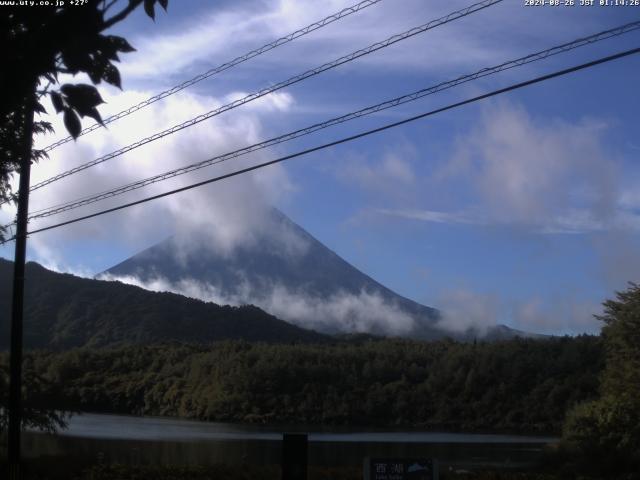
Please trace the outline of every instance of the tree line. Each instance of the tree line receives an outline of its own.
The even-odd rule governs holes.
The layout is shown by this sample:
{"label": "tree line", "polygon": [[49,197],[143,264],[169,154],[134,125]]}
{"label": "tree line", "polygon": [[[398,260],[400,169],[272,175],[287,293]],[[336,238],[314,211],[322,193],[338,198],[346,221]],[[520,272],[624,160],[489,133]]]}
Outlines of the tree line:
{"label": "tree line", "polygon": [[40,392],[39,397],[49,408],[96,412],[170,416],[215,421],[263,423],[297,423],[327,425],[394,426],[475,431],[479,430],[559,433],[567,410],[582,402],[597,398],[598,376],[603,367],[604,353],[601,340],[590,335],[574,338],[518,339],[491,343],[425,342],[391,339],[367,339],[329,344],[274,344],[225,341],[207,345],[169,344],[101,349],[75,349],[64,352],[32,352],[26,357],[25,370],[39,372],[40,378],[54,386],[49,395]]}

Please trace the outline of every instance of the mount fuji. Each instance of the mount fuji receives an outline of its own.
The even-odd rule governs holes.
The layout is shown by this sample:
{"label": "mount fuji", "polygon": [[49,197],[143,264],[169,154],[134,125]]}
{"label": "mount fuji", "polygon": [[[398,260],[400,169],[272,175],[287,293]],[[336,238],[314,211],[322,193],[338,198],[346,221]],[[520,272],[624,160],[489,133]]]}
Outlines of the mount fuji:
{"label": "mount fuji", "polygon": [[399,295],[351,265],[278,210],[270,209],[266,212],[268,228],[262,228],[248,241],[230,250],[222,250],[214,245],[203,232],[175,235],[135,255],[103,272],[98,278],[119,280],[153,290],[173,292],[215,303],[237,305],[253,304],[283,320],[298,326],[329,334],[358,333],[432,340],[449,337],[466,341],[480,336],[491,340],[530,335],[501,325],[483,329],[470,328],[463,332],[449,329],[439,311]]}

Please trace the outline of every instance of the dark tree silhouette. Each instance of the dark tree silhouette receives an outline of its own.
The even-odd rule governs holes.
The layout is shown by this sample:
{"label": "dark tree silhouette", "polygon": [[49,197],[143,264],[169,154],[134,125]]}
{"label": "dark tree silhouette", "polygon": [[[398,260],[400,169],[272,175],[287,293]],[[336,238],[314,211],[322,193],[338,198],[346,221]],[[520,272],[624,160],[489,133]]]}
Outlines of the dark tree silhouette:
{"label": "dark tree silhouette", "polygon": [[600,398],[580,405],[569,414],[564,429],[565,443],[582,457],[590,468],[597,468],[606,473],[622,471],[636,472],[640,471],[640,284],[630,283],[627,291],[617,292],[615,300],[608,300],[603,303],[605,313],[597,318],[605,323],[602,332],[606,353],[606,365],[601,377]]}
{"label": "dark tree silhouette", "polygon": [[[77,137],[81,130],[81,118],[88,117],[101,123],[98,107],[103,101],[94,85],[80,84],[58,84],[60,73],[73,74],[86,73],[95,86],[103,81],[121,88],[120,74],[114,63],[119,60],[119,54],[135,51],[125,38],[103,33],[123,20],[142,4],[148,16],[154,19],[156,3],[166,10],[169,0],[90,0],[81,5],[45,6],[0,6],[0,118],[0,201],[15,200],[9,181],[13,173],[19,171],[20,160],[30,148],[30,131],[36,134],[52,131],[51,123],[43,120],[35,122],[30,129],[32,113],[47,113],[40,102],[45,95],[50,95],[55,111],[63,116],[65,126],[72,136]],[[43,151],[30,151],[30,159],[34,161],[46,156]]]}
{"label": "dark tree silhouette", "polygon": [[[62,114],[66,129],[76,139],[82,128],[80,118],[88,117],[102,124],[98,108],[103,101],[98,91],[93,85],[67,83],[59,86],[59,75],[86,73],[94,85],[104,82],[121,88],[120,74],[114,63],[119,60],[119,54],[134,51],[133,47],[124,38],[103,33],[126,18],[142,4],[149,17],[154,18],[156,3],[166,10],[169,0],[89,0],[76,2],[65,2],[59,6],[31,5],[0,6],[0,203],[17,199],[9,182],[14,172],[21,173],[21,193],[18,208],[18,226],[16,236],[16,268],[14,273],[11,342],[11,383],[9,398],[9,458],[15,474],[18,470],[20,424],[52,429],[64,422],[54,411],[30,409],[27,401],[21,409],[22,321],[23,286],[30,162],[36,161],[47,155],[44,151],[32,150],[32,135],[53,131],[51,124],[45,120],[34,121],[34,115],[47,113],[40,101],[49,94],[56,113]],[[37,377],[25,377],[25,385],[32,391],[38,391]],[[0,405],[0,427],[8,410]],[[6,382],[6,371],[0,370],[0,387]],[[4,232],[0,226],[0,241]]]}
{"label": "dark tree silhouette", "polygon": [[[35,429],[51,433],[55,432],[59,428],[66,428],[66,421],[70,414],[69,409],[61,410],[53,409],[49,399],[55,395],[59,395],[62,390],[62,383],[52,381],[37,373],[31,365],[32,361],[28,361],[24,381],[26,386],[23,404],[23,425],[28,428]],[[9,384],[9,370],[7,365],[0,362],[0,411],[4,412],[0,416],[0,435],[6,431],[8,424],[8,416],[4,413],[7,409]]]}

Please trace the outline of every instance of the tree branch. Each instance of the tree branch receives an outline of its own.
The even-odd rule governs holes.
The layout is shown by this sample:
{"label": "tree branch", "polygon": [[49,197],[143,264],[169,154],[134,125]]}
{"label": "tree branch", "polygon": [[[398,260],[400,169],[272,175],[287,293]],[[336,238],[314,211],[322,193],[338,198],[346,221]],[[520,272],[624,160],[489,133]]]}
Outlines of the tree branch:
{"label": "tree branch", "polygon": [[51,88],[53,84],[53,82],[49,80],[47,84],[44,89],[39,90],[35,93],[37,93],[37,99],[39,99],[43,97],[44,95],[48,93],[49,88]]}
{"label": "tree branch", "polygon": [[128,6],[115,15],[109,19],[105,21],[102,30],[106,30],[115,24],[123,20],[131,13],[137,8],[140,2],[131,2]]}
{"label": "tree branch", "polygon": [[106,0],[103,0],[103,13],[106,13],[112,6],[116,4],[118,0],[112,0],[107,4],[106,5]]}

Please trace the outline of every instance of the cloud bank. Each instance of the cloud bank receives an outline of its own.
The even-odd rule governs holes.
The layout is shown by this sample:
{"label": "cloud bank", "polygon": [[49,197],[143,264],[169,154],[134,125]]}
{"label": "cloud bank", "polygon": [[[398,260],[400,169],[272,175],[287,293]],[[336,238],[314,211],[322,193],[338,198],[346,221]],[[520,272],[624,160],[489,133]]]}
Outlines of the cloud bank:
{"label": "cloud bank", "polygon": [[466,288],[456,288],[445,290],[440,294],[436,303],[442,314],[438,327],[454,332],[463,332],[470,328],[478,329],[482,333],[499,324],[506,324],[521,331],[552,335],[572,335],[584,333],[598,333],[602,325],[594,316],[602,313],[601,305],[569,294],[549,300],[534,296],[522,299],[514,299],[495,293],[486,293]]}
{"label": "cloud bank", "polygon": [[327,297],[322,297],[295,291],[281,284],[273,283],[267,288],[254,286],[245,281],[235,294],[226,294],[217,286],[186,278],[173,283],[160,276],[144,281],[134,276],[116,276],[103,273],[98,279],[127,283],[152,291],[177,293],[188,297],[224,305],[240,305],[253,304],[281,319],[302,327],[330,333],[370,333],[397,336],[409,334],[415,327],[413,318],[396,305],[383,299],[381,295],[363,290],[356,294],[339,291]]}
{"label": "cloud bank", "polygon": [[495,102],[484,109],[479,122],[468,134],[458,139],[454,155],[436,174],[437,179],[445,182],[453,179],[466,182],[470,187],[474,208],[467,216],[475,214],[478,221],[531,227],[542,232],[569,232],[599,230],[617,221],[618,173],[616,161],[604,149],[602,139],[609,127],[603,122],[586,118],[574,125],[559,119],[546,120],[544,124],[530,116],[523,107],[507,102]]}

